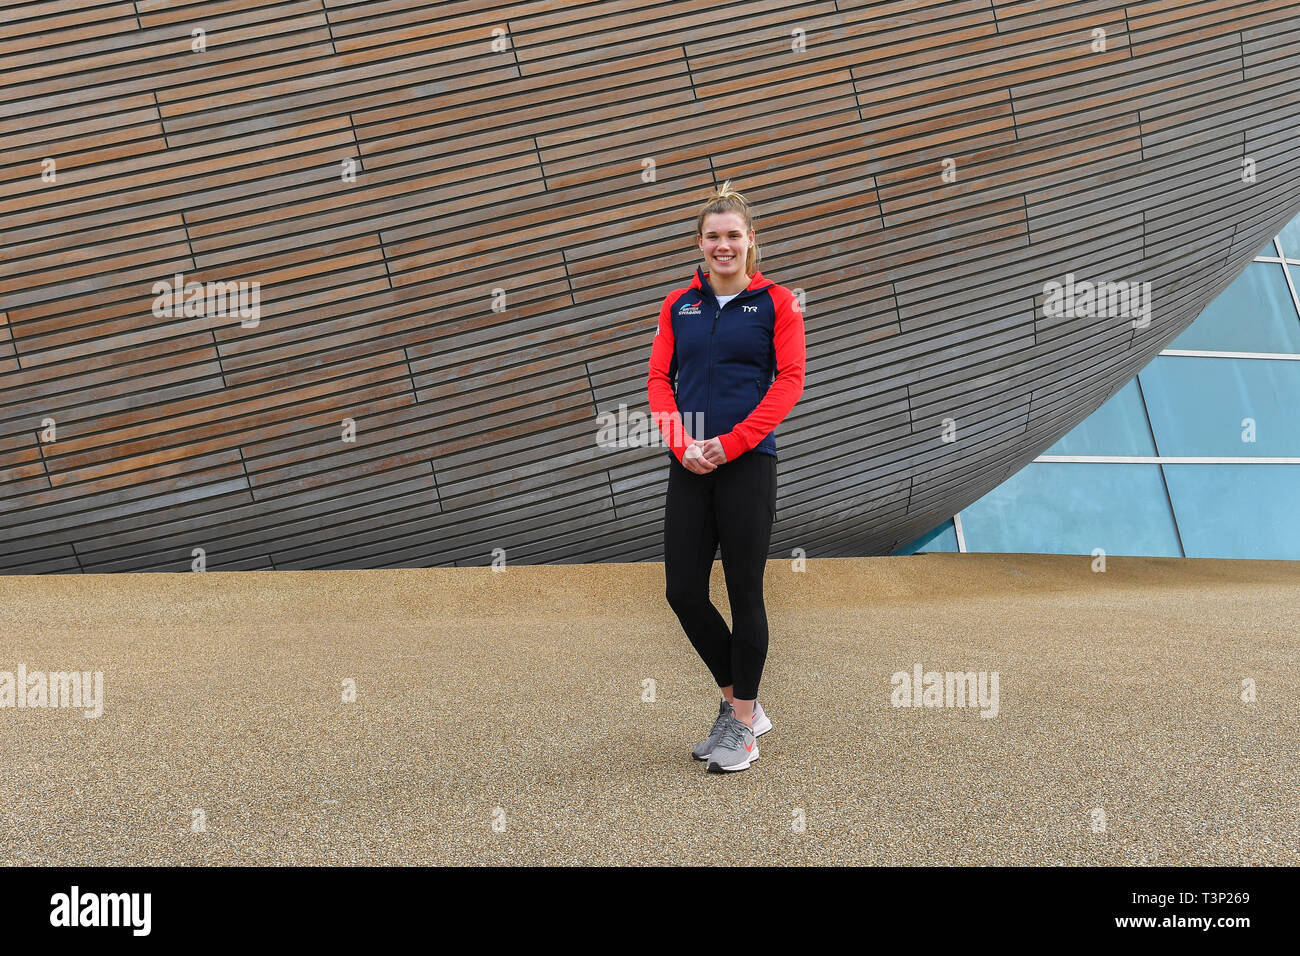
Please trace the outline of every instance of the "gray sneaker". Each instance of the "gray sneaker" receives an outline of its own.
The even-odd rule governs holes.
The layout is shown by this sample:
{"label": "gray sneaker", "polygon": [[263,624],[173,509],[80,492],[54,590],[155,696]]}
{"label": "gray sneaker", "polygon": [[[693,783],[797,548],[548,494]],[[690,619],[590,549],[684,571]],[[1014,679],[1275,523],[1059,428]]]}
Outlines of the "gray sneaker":
{"label": "gray sneaker", "polygon": [[745,770],[760,757],[757,739],[752,730],[736,718],[734,714],[727,714],[727,722],[723,729],[721,736],[708,759],[707,770],[711,773],[731,772]]}
{"label": "gray sneaker", "polygon": [[692,751],[692,758],[702,761],[707,760],[722,734],[726,721],[734,711],[732,706],[724,697],[720,704],[718,716],[713,725],[707,739],[695,745]]}

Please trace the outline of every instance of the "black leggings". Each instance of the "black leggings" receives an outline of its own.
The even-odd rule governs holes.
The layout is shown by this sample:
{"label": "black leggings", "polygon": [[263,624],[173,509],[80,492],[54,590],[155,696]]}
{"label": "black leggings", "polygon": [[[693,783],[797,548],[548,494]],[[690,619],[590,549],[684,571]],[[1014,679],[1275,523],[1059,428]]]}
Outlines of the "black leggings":
{"label": "black leggings", "polygon": [[[733,684],[736,699],[755,700],[768,646],[768,630],[763,597],[763,579],[776,507],[777,472],[775,456],[751,450],[705,475],[694,474],[674,458],[670,462],[664,526],[666,597],[689,639],[720,688]],[[719,542],[734,629],[734,634],[709,598],[709,579]]]}

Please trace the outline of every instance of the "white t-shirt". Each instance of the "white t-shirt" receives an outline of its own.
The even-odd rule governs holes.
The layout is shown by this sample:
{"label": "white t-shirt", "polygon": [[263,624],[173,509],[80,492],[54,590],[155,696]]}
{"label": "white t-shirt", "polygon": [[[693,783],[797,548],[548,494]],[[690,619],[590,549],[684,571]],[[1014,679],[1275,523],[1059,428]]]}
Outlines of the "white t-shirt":
{"label": "white t-shirt", "polygon": [[732,295],[718,296],[716,297],[720,307],[725,306],[726,303],[735,297],[736,293]]}

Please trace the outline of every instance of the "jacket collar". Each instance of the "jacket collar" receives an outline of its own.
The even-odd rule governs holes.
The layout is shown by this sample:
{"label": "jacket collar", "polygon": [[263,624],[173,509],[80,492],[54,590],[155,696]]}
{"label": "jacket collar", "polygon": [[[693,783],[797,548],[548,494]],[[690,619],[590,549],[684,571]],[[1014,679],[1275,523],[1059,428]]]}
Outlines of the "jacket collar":
{"label": "jacket collar", "polygon": [[[717,297],[708,280],[710,274],[703,270],[702,266],[697,266],[690,288],[704,292],[716,299]],[[750,284],[737,296],[743,296],[751,292],[760,291],[775,284],[765,279],[760,271],[756,270],[751,276]]]}

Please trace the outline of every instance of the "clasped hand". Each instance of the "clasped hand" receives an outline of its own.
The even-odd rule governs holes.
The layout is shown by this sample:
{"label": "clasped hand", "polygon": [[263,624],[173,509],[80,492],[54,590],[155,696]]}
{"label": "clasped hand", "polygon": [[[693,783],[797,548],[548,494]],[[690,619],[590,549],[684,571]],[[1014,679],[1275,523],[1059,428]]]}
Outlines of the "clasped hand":
{"label": "clasped hand", "polygon": [[691,439],[683,455],[682,464],[689,470],[697,474],[706,474],[714,470],[719,465],[727,461],[726,455],[718,436],[702,441]]}

